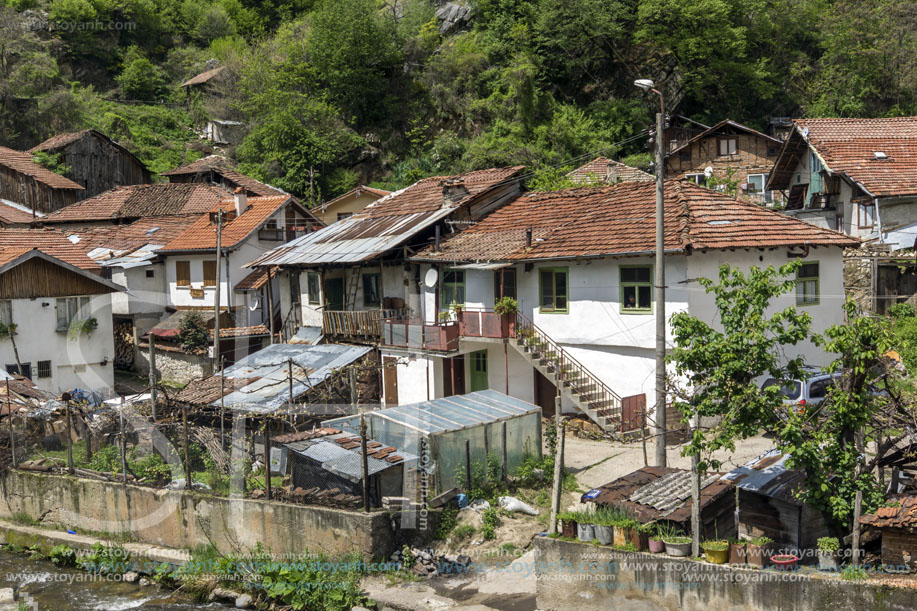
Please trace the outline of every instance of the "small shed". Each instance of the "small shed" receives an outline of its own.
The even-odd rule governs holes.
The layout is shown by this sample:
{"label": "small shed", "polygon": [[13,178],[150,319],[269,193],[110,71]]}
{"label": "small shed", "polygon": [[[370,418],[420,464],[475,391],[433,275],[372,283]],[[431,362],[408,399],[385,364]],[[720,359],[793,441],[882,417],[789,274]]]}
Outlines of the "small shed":
{"label": "small shed", "polygon": [[[431,496],[452,488],[466,486],[462,476],[466,471],[466,464],[485,465],[488,455],[497,456],[506,474],[511,474],[520,466],[527,455],[541,456],[541,407],[492,390],[486,390],[369,412],[365,414],[369,436],[378,441],[417,456],[432,481],[427,483],[426,492]],[[327,421],[324,425],[355,434],[359,434],[360,416],[349,416]]]}
{"label": "small shed", "polygon": [[[340,493],[362,497],[362,454],[360,437],[329,427],[324,427],[316,430],[290,434],[273,438],[288,448],[291,468],[291,488],[313,493],[317,490],[336,490]],[[381,506],[383,496],[399,497],[403,496],[406,478],[412,479],[417,457],[372,439],[367,439],[367,471],[369,478],[370,502],[372,506]]]}
{"label": "small shed", "polygon": [[804,471],[788,469],[785,464],[787,457],[775,448],[724,475],[722,480],[734,483],[738,489],[738,532],[741,537],[749,539],[766,536],[785,546],[800,549],[815,548],[819,537],[830,536],[822,514],[797,498],[797,493],[802,489],[804,482]]}
{"label": "small shed", "polygon": [[881,560],[883,565],[903,570],[906,566],[910,571],[917,570],[917,494],[894,495],[889,500],[889,504],[894,506],[881,507],[874,513],[860,516],[860,524],[877,529],[881,534]]}
{"label": "small shed", "polygon": [[[584,502],[592,501],[598,506],[620,506],[641,523],[667,523],[687,533],[691,530],[691,513],[692,509],[691,488],[692,473],[686,470],[668,467],[644,467],[582,495]],[[721,473],[711,473],[702,476],[700,501],[701,507],[702,538],[710,539],[731,537],[735,533],[734,510],[734,484],[721,479]]]}

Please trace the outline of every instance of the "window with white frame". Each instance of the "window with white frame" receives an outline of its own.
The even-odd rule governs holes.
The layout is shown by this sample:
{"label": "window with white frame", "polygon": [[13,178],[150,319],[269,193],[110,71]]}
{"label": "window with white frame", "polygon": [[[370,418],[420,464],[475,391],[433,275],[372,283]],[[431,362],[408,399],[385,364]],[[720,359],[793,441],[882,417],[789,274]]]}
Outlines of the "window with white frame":
{"label": "window with white frame", "polygon": [[769,203],[773,201],[773,196],[771,191],[765,191],[764,188],[767,182],[768,174],[749,174],[747,178],[747,191],[749,195],[761,196],[762,201]]}
{"label": "window with white frame", "polygon": [[819,281],[820,271],[818,262],[806,262],[797,271],[797,280],[796,287],[797,305],[801,306],[819,304]]}
{"label": "window with white frame", "polygon": [[701,173],[695,173],[693,174],[686,174],[685,179],[691,182],[693,182],[699,185],[704,186],[706,185],[706,178],[705,174]]}
{"label": "window with white frame", "polygon": [[732,155],[736,154],[737,150],[737,138],[733,137],[719,139],[719,155],[722,156],[728,155]]}
{"label": "window with white frame", "polygon": [[12,300],[0,300],[0,324],[5,326],[9,326],[12,322]]}
{"label": "window with white frame", "polygon": [[67,331],[70,327],[71,323],[76,320],[86,320],[90,317],[89,297],[69,297],[65,298],[57,298],[56,303],[57,331]]}

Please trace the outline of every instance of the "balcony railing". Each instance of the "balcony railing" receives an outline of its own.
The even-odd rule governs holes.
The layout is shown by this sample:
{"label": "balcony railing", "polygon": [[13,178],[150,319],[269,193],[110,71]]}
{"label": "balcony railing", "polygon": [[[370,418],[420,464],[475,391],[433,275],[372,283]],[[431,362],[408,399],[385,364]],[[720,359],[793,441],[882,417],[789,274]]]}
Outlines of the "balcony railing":
{"label": "balcony railing", "polygon": [[395,318],[404,318],[409,312],[405,309],[383,309],[378,310],[352,311],[323,311],[323,335],[353,338],[360,338],[368,340],[378,340],[382,338],[383,330],[383,320]]}
{"label": "balcony railing", "polygon": [[302,230],[279,228],[263,228],[258,231],[258,239],[264,241],[272,241],[287,242],[306,234],[307,232]]}
{"label": "balcony railing", "polygon": [[383,326],[383,335],[381,343],[388,346],[445,352],[457,350],[459,343],[459,324],[455,322],[432,323],[426,324],[419,320],[385,320]]}
{"label": "balcony railing", "polygon": [[498,338],[498,339],[515,337],[516,315],[502,316],[491,310],[481,309],[464,310],[456,314],[459,325],[459,334],[464,337]]}

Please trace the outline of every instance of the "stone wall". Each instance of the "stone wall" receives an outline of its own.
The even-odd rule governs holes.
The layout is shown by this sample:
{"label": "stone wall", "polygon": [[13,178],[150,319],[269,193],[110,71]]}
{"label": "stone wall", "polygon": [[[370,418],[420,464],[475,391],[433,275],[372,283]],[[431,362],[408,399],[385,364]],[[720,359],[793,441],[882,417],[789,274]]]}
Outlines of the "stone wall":
{"label": "stone wall", "polygon": [[211,544],[222,554],[241,553],[252,549],[259,543],[273,554],[300,554],[320,551],[333,556],[356,552],[368,560],[388,557],[399,546],[398,517],[385,512],[368,513],[249,499],[232,499],[182,491],[163,490],[57,475],[9,470],[0,477],[0,518],[22,512],[45,524],[102,533],[129,535],[134,540],[159,546],[188,549]]}
{"label": "stone wall", "polygon": [[872,313],[874,309],[874,293],[873,264],[872,253],[865,249],[846,249],[844,255],[844,284],[846,296],[854,300],[863,312]]}
{"label": "stone wall", "polygon": [[537,607],[546,610],[575,609],[579,611],[680,611],[875,611],[903,611],[917,609],[917,590],[807,576],[801,573],[786,573],[773,570],[742,569],[644,553],[619,552],[607,547],[537,537],[534,541]]}
{"label": "stone wall", "polygon": [[[155,346],[155,357],[158,380],[164,382],[182,385],[186,384],[193,380],[212,375],[212,367],[211,360],[206,354],[200,355],[189,354],[170,347]],[[136,371],[144,375],[149,374],[149,347],[147,343],[140,343],[135,352],[134,362]]]}

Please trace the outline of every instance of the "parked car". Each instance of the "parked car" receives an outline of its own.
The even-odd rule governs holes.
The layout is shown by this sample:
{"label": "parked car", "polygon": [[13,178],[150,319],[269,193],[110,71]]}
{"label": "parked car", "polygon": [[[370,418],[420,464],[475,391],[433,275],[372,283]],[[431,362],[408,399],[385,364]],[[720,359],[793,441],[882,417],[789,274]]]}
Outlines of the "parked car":
{"label": "parked car", "polygon": [[835,384],[838,377],[837,374],[816,373],[813,371],[812,375],[804,380],[793,380],[781,382],[773,378],[767,378],[761,385],[761,389],[779,385],[781,394],[785,397],[783,401],[785,405],[796,405],[800,411],[807,405],[818,405],[824,400],[828,393],[828,389]]}

